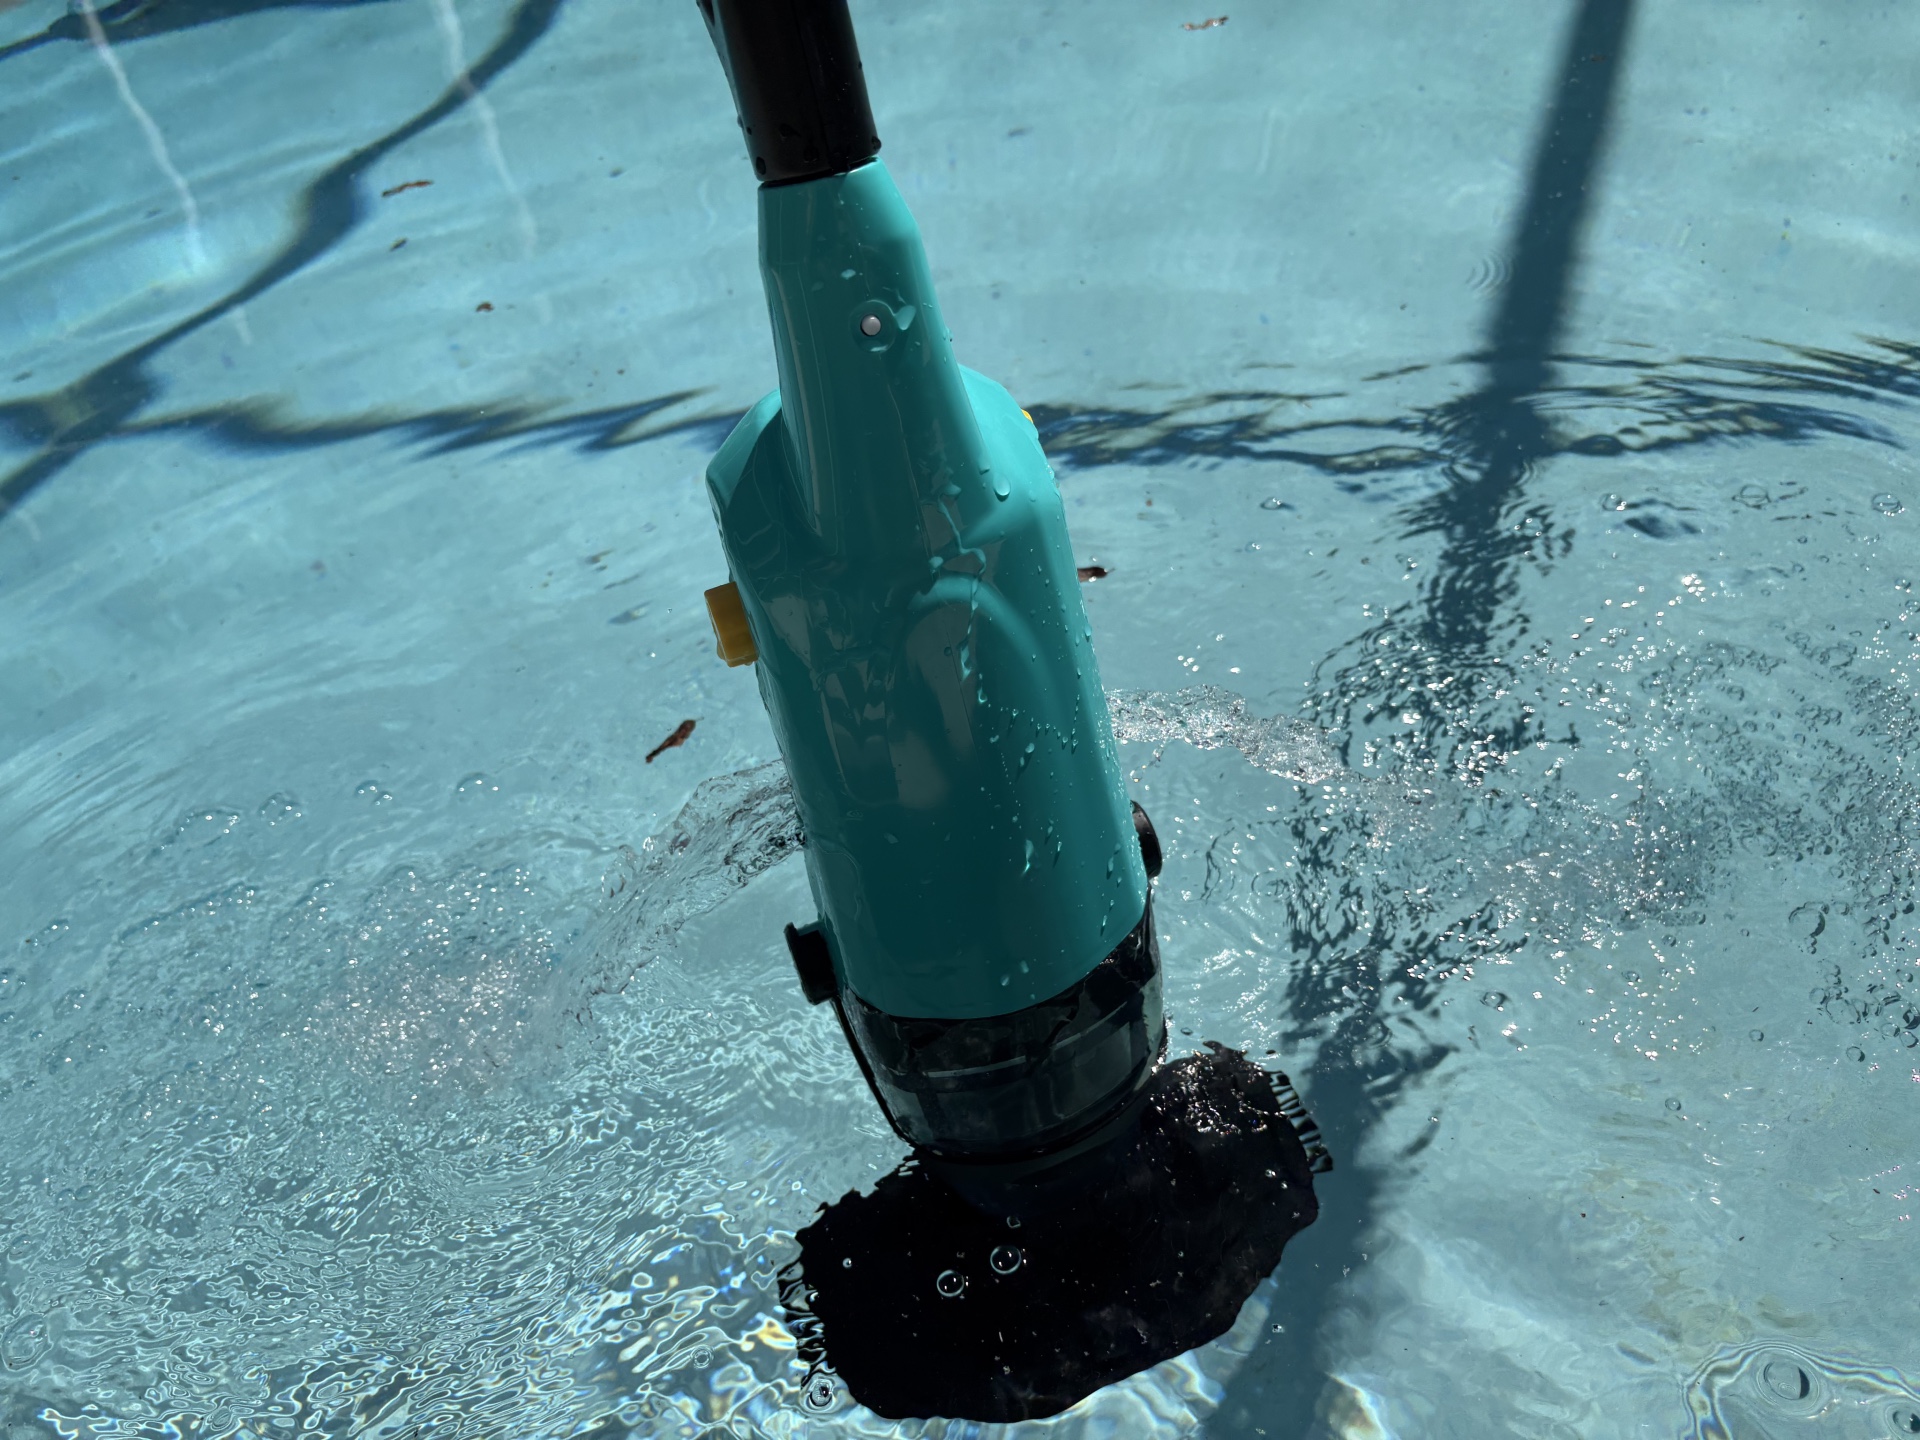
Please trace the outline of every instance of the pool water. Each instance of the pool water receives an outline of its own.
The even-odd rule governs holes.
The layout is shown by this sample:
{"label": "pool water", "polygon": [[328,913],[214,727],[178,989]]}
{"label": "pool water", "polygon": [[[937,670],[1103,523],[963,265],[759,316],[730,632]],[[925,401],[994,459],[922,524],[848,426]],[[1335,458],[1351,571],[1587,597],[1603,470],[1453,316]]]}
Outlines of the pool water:
{"label": "pool water", "polygon": [[1224,1336],[1028,1426],[880,1420],[799,1355],[777,1295],[799,1228],[902,1160],[829,1016],[803,1003],[779,931],[812,916],[777,751],[751,679],[717,660],[700,593],[725,575],[700,472],[733,421],[772,381],[747,167],[696,8],[577,0],[121,0],[109,8],[15,0],[0,16],[0,1436],[1495,1436],[1886,1437],[1920,1433],[1920,978],[1920,602],[1920,238],[1911,7],[1564,0],[1537,7],[1314,1],[1216,16],[1157,0],[854,6],[887,162],[921,221],[959,354],[1030,407],[1059,476],[1129,779],[1168,851],[1157,899],[1175,1056],[1215,1039],[1286,1068],[1327,1138],[1318,1214]]}

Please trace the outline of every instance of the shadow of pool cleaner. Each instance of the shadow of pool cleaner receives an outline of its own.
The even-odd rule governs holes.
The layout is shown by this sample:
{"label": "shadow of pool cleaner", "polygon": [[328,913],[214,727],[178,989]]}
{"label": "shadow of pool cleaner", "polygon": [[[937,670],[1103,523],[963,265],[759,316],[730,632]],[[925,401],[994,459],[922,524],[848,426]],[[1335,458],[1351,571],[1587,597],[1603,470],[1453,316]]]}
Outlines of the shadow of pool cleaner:
{"label": "shadow of pool cleaner", "polygon": [[1002,1423],[1057,1414],[1097,1389],[1211,1340],[1230,1329],[1248,1296],[1277,1265],[1287,1241],[1317,1217],[1312,1177],[1331,1163],[1286,1076],[1266,1071],[1239,1052],[1214,1046],[1157,1069],[1128,1126],[1107,1144],[1032,1175],[955,1188],[936,1165],[912,1157],[866,1193],[849,1193],[798,1234],[802,1254],[781,1273],[781,1299],[817,1386],[830,1369],[857,1401],[887,1419],[942,1416]]}

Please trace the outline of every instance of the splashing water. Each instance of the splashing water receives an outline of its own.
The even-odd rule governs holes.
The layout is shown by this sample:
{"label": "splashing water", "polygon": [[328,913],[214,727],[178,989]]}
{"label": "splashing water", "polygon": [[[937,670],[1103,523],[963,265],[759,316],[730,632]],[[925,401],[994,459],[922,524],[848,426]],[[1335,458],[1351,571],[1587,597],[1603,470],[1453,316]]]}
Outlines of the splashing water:
{"label": "splashing water", "polygon": [[638,851],[622,846],[603,890],[607,906],[588,937],[590,996],[623,992],[635,969],[665,945],[687,922],[719,905],[756,876],[797,852],[805,842],[784,761],[769,761],[754,768],[704,781],[663,833],[645,840]]}
{"label": "splashing water", "polygon": [[1117,741],[1155,745],[1155,759],[1170,741],[1183,741],[1199,750],[1230,748],[1239,750],[1251,764],[1275,776],[1313,783],[1332,778],[1344,768],[1328,743],[1326,734],[1308,723],[1282,716],[1260,717],[1250,714],[1245,697],[1215,686],[1197,686],[1172,693],[1125,691],[1109,694],[1109,709]]}
{"label": "splashing water", "polygon": [[[794,850],[799,836],[778,764],[707,782],[661,835],[617,856],[597,918],[569,945],[550,928],[570,902],[491,845],[439,867],[401,864],[362,888],[335,877],[293,885],[229,878],[117,932],[59,921],[26,940],[0,979],[0,1364],[0,1420],[57,1417],[69,1435],[104,1435],[168,1425],[218,1434],[239,1425],[472,1427],[505,1406],[515,1434],[571,1433],[581,1408],[647,1410],[642,1393],[673,1381],[696,1343],[734,1357],[710,1382],[745,1410],[779,1409],[798,1393],[769,1290],[747,1318],[718,1297],[759,1295],[792,1193],[765,1183],[752,1192],[772,1215],[746,1227],[681,1192],[721,1196],[744,1163],[697,1142],[698,1124],[668,1122],[671,1094],[636,1094],[625,1030],[598,1026],[588,1009],[669,947],[677,930]],[[126,893],[166,893],[232,870],[269,869],[297,801],[277,795],[253,817],[234,807],[200,807],[126,858],[116,882],[81,898],[84,910],[111,913]],[[633,1146],[663,1123],[674,1140]]]}

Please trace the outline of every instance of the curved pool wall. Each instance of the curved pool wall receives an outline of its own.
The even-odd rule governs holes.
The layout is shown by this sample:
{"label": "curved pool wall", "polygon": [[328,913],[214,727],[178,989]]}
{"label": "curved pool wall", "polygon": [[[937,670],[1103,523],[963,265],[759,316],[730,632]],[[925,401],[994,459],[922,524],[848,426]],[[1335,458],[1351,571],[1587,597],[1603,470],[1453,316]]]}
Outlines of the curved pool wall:
{"label": "curved pool wall", "polygon": [[[1287,1069],[1335,1152],[1319,1215],[1228,1335],[1046,1422],[1067,1435],[1894,1435],[1914,1406],[1915,914],[1919,314],[1909,65],[1920,17],[1897,8],[1581,4],[1458,11],[1376,0],[1215,17],[1148,4],[855,8],[887,161],[921,224],[958,354],[1033,411],[1065,499],[1125,764],[1168,852],[1156,899],[1175,1052],[1217,1038]],[[19,1436],[377,1430],[389,1435],[972,1434],[879,1421],[795,1361],[773,1278],[816,1210],[901,1158],[829,1019],[801,999],[779,933],[807,904],[793,824],[754,687],[715,658],[700,595],[725,574],[699,474],[772,373],[736,135],[696,10],[573,4],[160,5],[75,14],[31,0],[0,21],[0,1038],[0,1431]]]}

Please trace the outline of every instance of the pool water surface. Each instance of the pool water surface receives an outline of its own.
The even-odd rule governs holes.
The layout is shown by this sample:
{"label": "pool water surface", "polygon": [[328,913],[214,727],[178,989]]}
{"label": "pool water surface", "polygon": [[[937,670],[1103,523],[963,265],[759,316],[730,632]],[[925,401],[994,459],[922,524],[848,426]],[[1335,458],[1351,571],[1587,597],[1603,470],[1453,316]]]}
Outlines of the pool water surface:
{"label": "pool water surface", "polygon": [[1920,603],[1920,153],[1911,70],[1920,10],[1888,5],[1568,0],[1532,7],[1307,0],[1216,16],[1162,1],[853,5],[887,164],[921,223],[960,360],[1004,382],[1032,413],[1059,479],[1128,778],[1168,852],[1156,899],[1175,1058],[1217,1040],[1286,1070],[1327,1139],[1318,1215],[1222,1337],[1027,1425],[881,1420],[797,1349],[777,1280],[818,1211],[903,1159],[830,1016],[801,998],[780,928],[813,917],[778,751],[750,675],[718,660],[700,594],[726,575],[701,472],[737,417],[774,383],[747,171],[721,73],[693,4],[588,0],[18,1],[0,28],[0,1437],[502,1436],[1892,1437],[1920,1433],[1920,915]]}

